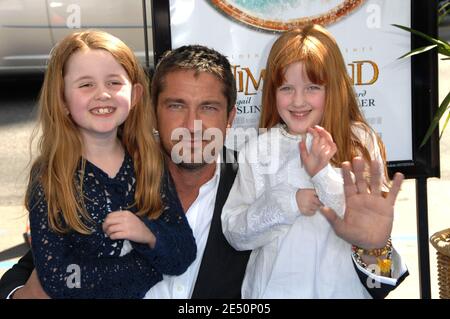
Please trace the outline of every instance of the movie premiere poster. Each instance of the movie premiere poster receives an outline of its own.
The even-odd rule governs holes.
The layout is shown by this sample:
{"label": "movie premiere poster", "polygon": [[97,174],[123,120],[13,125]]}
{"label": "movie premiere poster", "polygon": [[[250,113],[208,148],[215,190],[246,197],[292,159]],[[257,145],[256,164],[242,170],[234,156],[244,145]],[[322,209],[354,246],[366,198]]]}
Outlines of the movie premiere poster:
{"label": "movie premiere poster", "polygon": [[[335,36],[346,61],[349,74],[352,79],[361,108],[368,122],[382,138],[387,148],[388,161],[399,161],[412,160],[411,85],[411,68],[409,59],[397,59],[410,50],[410,34],[391,25],[398,24],[411,27],[411,7],[410,0],[278,0],[170,0],[172,47],[175,48],[185,44],[201,44],[215,49],[227,56],[232,64],[238,91],[237,106],[237,115],[233,125],[234,132],[239,136],[243,135],[242,130],[257,128],[261,107],[261,96],[264,70],[269,50],[279,32],[310,22],[322,24]],[[227,139],[227,146],[239,149],[242,140],[233,136],[233,129]]]}

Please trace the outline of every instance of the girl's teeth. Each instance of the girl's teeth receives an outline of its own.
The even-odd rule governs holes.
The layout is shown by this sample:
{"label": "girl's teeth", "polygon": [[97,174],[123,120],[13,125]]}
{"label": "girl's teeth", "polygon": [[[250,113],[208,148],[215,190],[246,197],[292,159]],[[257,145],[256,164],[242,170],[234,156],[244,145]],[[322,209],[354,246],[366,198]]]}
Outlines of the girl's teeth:
{"label": "girl's teeth", "polygon": [[98,108],[93,110],[93,113],[98,114],[107,114],[112,113],[113,109],[111,108]]}
{"label": "girl's teeth", "polygon": [[297,116],[302,117],[307,115],[309,113],[307,112],[293,112],[294,116]]}

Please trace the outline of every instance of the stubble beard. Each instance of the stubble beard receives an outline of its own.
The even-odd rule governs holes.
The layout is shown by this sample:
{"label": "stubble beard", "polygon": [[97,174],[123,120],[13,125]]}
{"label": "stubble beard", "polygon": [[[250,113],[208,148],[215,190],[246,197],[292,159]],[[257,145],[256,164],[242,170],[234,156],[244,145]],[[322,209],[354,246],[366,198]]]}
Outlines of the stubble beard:
{"label": "stubble beard", "polygon": [[185,170],[194,171],[198,170],[208,165],[209,163],[208,164],[202,156],[202,161],[197,163],[195,162],[186,162],[182,161],[178,163],[172,159],[172,151],[171,147],[166,145],[166,144],[161,142],[161,146],[163,149],[164,154],[165,154],[169,161],[170,161],[178,167]]}

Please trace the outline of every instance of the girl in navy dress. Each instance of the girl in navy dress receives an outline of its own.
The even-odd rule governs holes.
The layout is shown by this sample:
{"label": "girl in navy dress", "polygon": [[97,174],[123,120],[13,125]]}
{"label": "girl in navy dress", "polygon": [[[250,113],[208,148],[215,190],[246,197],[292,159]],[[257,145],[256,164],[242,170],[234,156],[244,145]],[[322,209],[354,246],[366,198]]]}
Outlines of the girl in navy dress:
{"label": "girl in navy dress", "polygon": [[162,274],[181,275],[196,257],[195,241],[170,178],[164,171],[163,159],[159,146],[152,133],[155,123],[154,111],[151,107],[146,76],[130,48],[117,38],[105,32],[91,30],[70,34],[52,50],[39,101],[41,133],[38,146],[38,156],[32,166],[26,197],[26,205],[30,213],[32,250],[38,278],[45,292],[52,298],[142,298],[151,287],[162,279]]}

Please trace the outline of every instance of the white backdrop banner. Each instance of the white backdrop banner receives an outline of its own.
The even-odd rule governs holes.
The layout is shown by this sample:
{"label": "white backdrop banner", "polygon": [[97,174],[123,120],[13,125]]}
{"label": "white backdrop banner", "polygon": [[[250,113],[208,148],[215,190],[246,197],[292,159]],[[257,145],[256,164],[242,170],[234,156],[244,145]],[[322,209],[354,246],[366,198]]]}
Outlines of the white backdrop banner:
{"label": "white backdrop banner", "polygon": [[[261,107],[262,76],[269,51],[279,32],[305,22],[321,22],[336,38],[343,54],[363,112],[368,122],[380,135],[386,145],[388,161],[403,161],[412,160],[411,68],[409,59],[396,59],[411,49],[410,34],[390,25],[392,24],[411,25],[411,0],[344,0],[258,0],[170,0],[172,48],[188,44],[201,44],[215,49],[227,56],[232,64],[238,90],[237,116],[232,127],[242,129],[257,128]],[[229,139],[226,146],[232,146]]]}

